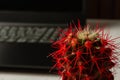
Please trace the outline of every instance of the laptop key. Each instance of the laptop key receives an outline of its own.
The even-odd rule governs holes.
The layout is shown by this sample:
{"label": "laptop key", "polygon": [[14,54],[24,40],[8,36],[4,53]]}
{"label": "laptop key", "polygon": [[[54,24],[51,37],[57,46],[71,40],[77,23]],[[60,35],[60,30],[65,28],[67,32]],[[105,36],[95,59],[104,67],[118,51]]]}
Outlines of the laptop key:
{"label": "laptop key", "polygon": [[0,41],[6,41],[4,40],[8,39],[8,35],[7,37],[9,28],[8,26],[1,26],[0,31]]}
{"label": "laptop key", "polygon": [[58,29],[55,29],[55,30],[51,36],[50,39],[51,41],[55,41],[56,40],[59,33]]}
{"label": "laptop key", "polygon": [[16,26],[12,27],[8,30],[8,35],[6,36],[10,37],[5,41],[10,42],[15,42],[17,38],[16,34],[17,28]]}
{"label": "laptop key", "polygon": [[48,38],[52,33],[53,32],[55,28],[49,28],[48,30],[44,35],[40,41],[41,42],[50,42],[50,40]]}
{"label": "laptop key", "polygon": [[36,38],[36,42],[40,42],[39,41],[43,36],[47,30],[47,27],[36,27],[35,29],[34,36],[35,40]]}

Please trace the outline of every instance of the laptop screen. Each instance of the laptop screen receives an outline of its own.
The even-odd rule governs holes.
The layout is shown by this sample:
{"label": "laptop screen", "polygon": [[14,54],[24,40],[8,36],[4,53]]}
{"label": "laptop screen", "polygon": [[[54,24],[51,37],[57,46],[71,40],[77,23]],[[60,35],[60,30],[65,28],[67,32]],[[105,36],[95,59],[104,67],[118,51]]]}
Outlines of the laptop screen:
{"label": "laptop screen", "polygon": [[61,0],[0,0],[0,22],[18,22],[18,23],[20,22],[24,23],[22,22],[29,23],[45,23],[56,24],[54,23],[59,24],[67,24],[65,23],[72,21],[70,20],[75,20],[79,18],[81,19],[81,23],[85,23],[84,13],[84,9],[83,2],[84,4],[83,0],[77,1],[69,0],[71,1]]}
{"label": "laptop screen", "polygon": [[57,12],[55,11],[59,12],[57,11],[65,12],[67,11],[70,12],[68,11],[73,12],[80,12],[82,9],[82,0],[78,1],[80,2],[71,0],[70,1],[62,0],[0,0],[0,10],[7,11],[5,10],[10,11],[54,11]]}

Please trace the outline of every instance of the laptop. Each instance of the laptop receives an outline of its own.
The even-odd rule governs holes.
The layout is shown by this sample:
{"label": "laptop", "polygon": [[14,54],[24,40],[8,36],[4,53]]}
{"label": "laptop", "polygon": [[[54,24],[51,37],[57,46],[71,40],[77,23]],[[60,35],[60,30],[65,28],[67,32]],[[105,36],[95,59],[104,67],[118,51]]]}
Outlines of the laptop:
{"label": "laptop", "polygon": [[51,58],[46,57],[55,50],[51,47],[51,43],[52,44],[50,40],[57,40],[57,34],[59,34],[57,30],[58,27],[65,29],[69,23],[69,22],[78,20],[79,18],[81,22],[81,25],[85,25],[86,20],[85,13],[85,0],[80,0],[80,2],[75,1],[71,1],[59,0],[54,1],[48,0],[1,0],[0,3],[0,70],[9,71],[9,70],[14,71],[26,71],[45,72],[49,72],[49,70],[53,65]]}

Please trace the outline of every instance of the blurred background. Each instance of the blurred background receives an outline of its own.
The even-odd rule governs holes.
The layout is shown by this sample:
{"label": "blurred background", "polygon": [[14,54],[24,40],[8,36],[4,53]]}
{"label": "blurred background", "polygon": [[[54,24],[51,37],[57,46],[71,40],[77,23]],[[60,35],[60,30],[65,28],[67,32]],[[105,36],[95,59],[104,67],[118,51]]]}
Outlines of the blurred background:
{"label": "blurred background", "polygon": [[114,19],[120,19],[120,0],[86,0],[86,14],[87,18],[96,19],[111,19],[109,20]]}

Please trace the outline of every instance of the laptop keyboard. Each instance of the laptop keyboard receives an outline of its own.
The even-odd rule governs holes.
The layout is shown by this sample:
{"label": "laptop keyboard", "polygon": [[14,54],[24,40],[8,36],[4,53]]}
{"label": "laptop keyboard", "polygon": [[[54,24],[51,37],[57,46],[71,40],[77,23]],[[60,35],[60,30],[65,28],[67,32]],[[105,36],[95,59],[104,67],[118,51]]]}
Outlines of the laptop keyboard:
{"label": "laptop keyboard", "polygon": [[58,28],[56,27],[48,27],[50,26],[46,27],[40,26],[36,25],[38,26],[28,25],[0,25],[0,42],[15,42],[22,43],[20,42],[34,43],[34,42],[37,43],[51,42],[52,39],[53,41],[57,39],[59,32],[58,33]]}

